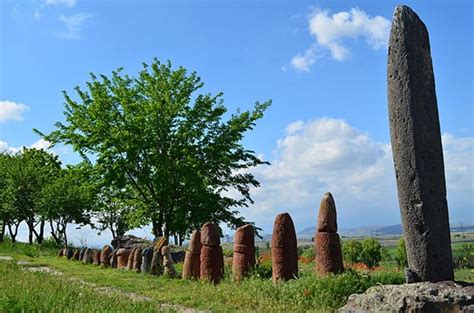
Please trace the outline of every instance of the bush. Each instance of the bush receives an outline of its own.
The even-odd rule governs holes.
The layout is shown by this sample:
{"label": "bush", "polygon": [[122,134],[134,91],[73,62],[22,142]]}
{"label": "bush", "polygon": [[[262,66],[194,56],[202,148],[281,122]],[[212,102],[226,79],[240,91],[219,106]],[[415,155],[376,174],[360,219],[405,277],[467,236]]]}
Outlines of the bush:
{"label": "bush", "polygon": [[382,256],[381,252],[382,248],[379,242],[374,238],[366,238],[362,243],[362,262],[369,266],[369,269],[373,267],[378,266],[382,258]]}
{"label": "bush", "polygon": [[459,249],[453,253],[454,263],[455,263],[455,267],[461,269],[474,267],[474,245],[470,243],[463,243]]}
{"label": "bush", "polygon": [[406,251],[406,247],[405,242],[403,237],[402,236],[399,240],[396,250],[396,254],[395,259],[397,263],[398,268],[407,268],[408,266],[407,255]]}
{"label": "bush", "polygon": [[306,259],[314,260],[316,256],[315,250],[314,247],[306,247],[302,252],[300,256]]}
{"label": "bush", "polygon": [[343,256],[345,261],[351,263],[358,263],[362,262],[362,245],[360,241],[354,240],[347,240],[343,245]]}

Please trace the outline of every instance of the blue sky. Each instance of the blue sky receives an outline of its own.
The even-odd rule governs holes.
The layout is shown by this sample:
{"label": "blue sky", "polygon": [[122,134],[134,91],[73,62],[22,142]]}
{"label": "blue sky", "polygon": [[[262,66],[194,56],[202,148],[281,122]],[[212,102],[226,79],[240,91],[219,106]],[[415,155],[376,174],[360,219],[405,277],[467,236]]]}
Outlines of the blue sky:
{"label": "blue sky", "polygon": [[[342,228],[378,224],[396,224],[400,222],[390,148],[386,87],[387,37],[394,8],[400,2],[390,1],[114,1],[49,0],[17,1],[1,0],[0,8],[0,148],[15,151],[22,146],[45,146],[33,132],[32,127],[48,132],[56,121],[62,120],[63,100],[61,92],[86,83],[89,72],[108,74],[119,66],[132,75],[139,70],[142,62],[151,62],[154,57],[197,72],[206,84],[203,92],[224,92],[225,103],[230,110],[251,108],[255,101],[273,100],[273,104],[253,132],[246,135],[245,144],[271,162],[271,166],[254,170],[263,187],[254,191],[255,206],[241,212],[269,232],[275,215],[286,210],[291,213],[299,230],[314,224],[320,199],[325,191],[333,192],[339,212],[339,223]],[[430,36],[444,146],[451,222],[473,224],[473,146],[473,5],[468,1],[407,1],[427,25]],[[67,164],[78,160],[69,148],[54,149]]]}

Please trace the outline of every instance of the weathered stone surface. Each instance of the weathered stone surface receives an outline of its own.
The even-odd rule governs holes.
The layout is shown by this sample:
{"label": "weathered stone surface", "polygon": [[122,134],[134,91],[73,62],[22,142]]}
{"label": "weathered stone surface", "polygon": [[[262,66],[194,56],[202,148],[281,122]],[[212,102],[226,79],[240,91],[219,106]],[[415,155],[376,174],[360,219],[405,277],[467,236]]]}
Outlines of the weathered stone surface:
{"label": "weathered stone surface", "polygon": [[474,284],[464,286],[450,281],[444,282],[432,283],[428,282],[398,285],[381,285],[372,287],[362,294],[355,294],[350,296],[346,305],[337,311],[341,313],[385,312],[413,312],[420,313],[443,312],[474,312]]}
{"label": "weathered stone surface", "polygon": [[136,250],[137,248],[135,247],[133,248],[132,248],[128,258],[127,267],[128,270],[132,270],[133,268],[134,259]]}
{"label": "weathered stone surface", "polygon": [[101,263],[101,250],[94,250],[93,257],[93,264],[96,265],[100,265]]}
{"label": "weathered stone surface", "polygon": [[73,256],[72,259],[75,260],[79,260],[80,254],[80,250],[74,250]]}
{"label": "weathered stone surface", "polygon": [[68,248],[64,248],[63,250],[62,248],[63,253],[63,257],[65,257],[66,259],[67,255],[67,252]]}
{"label": "weathered stone surface", "polygon": [[153,248],[149,247],[144,249],[143,248],[142,255],[141,272],[144,273],[148,273],[150,270],[150,268],[153,256]]}
{"label": "weathered stone surface", "polygon": [[202,226],[200,231],[201,235],[201,243],[202,245],[200,255],[200,277],[202,280],[206,280],[216,284],[221,280],[224,274],[224,263],[222,249],[220,246],[220,235],[219,228],[215,225],[209,222],[207,222]]}
{"label": "weathered stone surface", "polygon": [[81,250],[80,248],[78,259],[80,261],[84,260],[83,259],[84,253],[86,249],[87,248],[83,248]]}
{"label": "weathered stone surface", "polygon": [[239,281],[246,277],[255,265],[255,236],[254,227],[249,224],[243,226],[238,228],[234,236],[234,251],[233,255],[232,266],[233,276],[234,280]]}
{"label": "weathered stone surface", "polygon": [[203,245],[212,246],[219,246],[220,244],[220,232],[218,226],[210,222],[206,222],[202,227],[200,233],[201,231],[201,242]]}
{"label": "weathered stone surface", "polygon": [[64,255],[64,249],[60,249],[58,252],[58,257],[63,257]]}
{"label": "weathered stone surface", "polygon": [[[71,260],[69,259],[73,258],[74,254],[74,251],[72,249],[68,248],[66,251],[65,255],[68,260]],[[79,255],[79,251],[77,254],[77,258]],[[78,251],[77,249],[76,251]]]}
{"label": "weathered stone surface", "polygon": [[161,253],[163,257],[163,259],[164,275],[172,278],[176,277],[176,271],[174,267],[174,263],[171,255],[171,251],[169,247],[170,246],[165,246],[161,249]]}
{"label": "weathered stone surface", "polygon": [[130,249],[120,248],[122,249],[118,249],[116,253],[117,261],[117,268],[120,269],[126,269],[128,264],[128,260],[131,252],[131,249]]}
{"label": "weathered stone surface", "polygon": [[142,249],[141,247],[137,247],[134,254],[132,269],[133,270],[136,272],[140,272],[141,271],[142,255]]}
{"label": "weathered stone surface", "polygon": [[339,235],[336,233],[330,233],[320,232],[315,234],[316,261],[316,268],[317,272],[323,275],[330,273],[338,273],[344,270],[342,254]]}
{"label": "weathered stone surface", "polygon": [[110,266],[110,254],[111,254],[113,250],[109,245],[105,245],[102,249],[101,254],[101,265],[108,267]]}
{"label": "weathered stone surface", "polygon": [[333,197],[331,193],[327,192],[324,195],[321,201],[319,210],[317,226],[317,231],[320,232],[337,233],[337,216],[335,202]]}
{"label": "weathered stone surface", "polygon": [[92,264],[93,262],[93,250],[89,248],[87,248],[84,252],[82,262],[86,264]]}
{"label": "weathered stone surface", "polygon": [[215,284],[219,283],[223,277],[224,273],[224,263],[223,254],[221,246],[211,246],[203,245],[201,250],[200,257],[200,278],[203,280],[209,281]]}
{"label": "weathered stone surface", "polygon": [[118,262],[117,251],[119,250],[113,250],[109,255],[109,263],[111,268],[117,268]]}
{"label": "weathered stone surface", "polygon": [[298,277],[298,264],[297,243],[296,234],[293,222],[289,214],[288,213],[278,214],[275,220],[273,229],[271,250],[272,256],[272,278],[273,282],[284,281]]}
{"label": "weathered stone surface", "polygon": [[150,274],[153,275],[161,275],[163,272],[162,256],[160,250],[156,249],[153,249],[153,254],[151,263],[150,268]]}
{"label": "weathered stone surface", "polygon": [[185,256],[185,261],[184,259],[182,278],[185,279],[199,279],[200,275],[200,252],[202,247],[201,240],[201,235],[199,230],[196,230],[192,233],[190,242],[187,250]]}
{"label": "weathered stone surface", "polygon": [[125,236],[120,236],[116,238],[111,241],[111,245],[116,249],[123,248],[131,249],[139,246],[143,248],[144,247],[148,247],[152,245],[152,242],[148,240],[131,235],[123,235]]}
{"label": "weathered stone surface", "polygon": [[406,6],[398,6],[394,14],[390,37],[388,59],[388,97],[391,141],[397,182],[399,202],[406,243],[409,268],[418,275],[421,281],[453,280],[453,265],[452,258],[443,156],[437,103],[428,32],[425,26],[416,13]]}

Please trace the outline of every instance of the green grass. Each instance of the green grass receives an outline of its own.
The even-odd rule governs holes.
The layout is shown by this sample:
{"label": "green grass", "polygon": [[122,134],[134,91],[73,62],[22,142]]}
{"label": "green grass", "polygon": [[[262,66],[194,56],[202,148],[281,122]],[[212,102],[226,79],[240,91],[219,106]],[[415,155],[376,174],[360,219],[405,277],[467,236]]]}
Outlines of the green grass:
{"label": "green grass", "polygon": [[99,293],[90,287],[86,286],[77,282],[68,281],[61,277],[38,272],[34,273],[23,271],[15,262],[11,261],[9,262],[0,262],[0,291],[0,312],[91,312],[99,310],[102,312],[127,312],[138,311],[147,312],[160,310],[155,303],[147,301],[134,301],[112,294]]}
{"label": "green grass", "polygon": [[[14,255],[38,265],[43,264],[65,273],[60,277],[52,277],[53,280],[66,280],[71,277],[79,277],[85,281],[119,289],[126,292],[131,292],[151,298],[156,303],[178,304],[188,307],[211,310],[217,312],[241,311],[246,312],[254,311],[263,312],[312,312],[330,311],[344,305],[350,294],[363,292],[369,287],[377,284],[398,283],[403,283],[404,279],[402,273],[393,271],[365,274],[353,271],[347,271],[343,274],[335,276],[320,277],[314,274],[312,264],[302,266],[302,270],[299,279],[274,285],[270,279],[264,279],[253,277],[240,283],[233,282],[229,276],[230,269],[226,268],[226,277],[219,285],[215,286],[204,282],[186,281],[146,275],[123,270],[107,269],[92,265],[85,265],[76,261],[71,261],[55,256],[55,252],[40,249],[32,258],[17,254],[28,248],[11,245],[7,247],[0,245],[0,254]],[[108,306],[97,303],[96,309],[101,311],[107,310]],[[37,285],[38,281],[33,276],[30,285]],[[58,296],[54,295],[50,301],[53,303]],[[49,311],[52,303],[42,311]],[[146,311],[146,308],[141,308],[137,311]],[[18,289],[12,293],[22,293]],[[28,275],[21,279],[28,280]],[[40,301],[37,307],[41,307]]]}

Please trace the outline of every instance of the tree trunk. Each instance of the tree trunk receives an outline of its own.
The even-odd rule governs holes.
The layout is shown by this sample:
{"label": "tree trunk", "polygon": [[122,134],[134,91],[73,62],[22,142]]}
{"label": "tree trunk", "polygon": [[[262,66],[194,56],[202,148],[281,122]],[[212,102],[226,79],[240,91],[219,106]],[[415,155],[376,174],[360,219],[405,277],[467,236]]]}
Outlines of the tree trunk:
{"label": "tree trunk", "polygon": [[153,228],[152,230],[155,237],[163,237],[162,223],[158,221],[154,220],[156,221],[152,221]]}
{"label": "tree trunk", "polygon": [[64,245],[66,248],[68,243],[67,238],[67,234],[66,230],[67,226],[67,222],[64,226],[63,231]]}
{"label": "tree trunk", "polygon": [[29,244],[32,245],[33,243],[33,239],[34,227],[33,222],[30,218],[27,222],[27,223],[29,230],[29,237],[28,235]]}
{"label": "tree trunk", "polygon": [[37,243],[40,244],[42,244],[44,239],[44,233],[45,221],[43,218],[40,223],[40,227],[39,234],[36,234]]}
{"label": "tree trunk", "polygon": [[12,230],[12,225],[10,224],[8,224],[8,228],[11,239],[14,244],[16,242],[16,238],[18,231],[19,223],[17,224],[14,223],[15,229],[15,231]]}
{"label": "tree trunk", "polygon": [[177,247],[178,244],[178,236],[175,232],[173,235],[174,239],[174,242]]}
{"label": "tree trunk", "polygon": [[0,242],[3,242],[4,241],[4,237],[6,224],[4,221],[1,221],[0,224]]}

